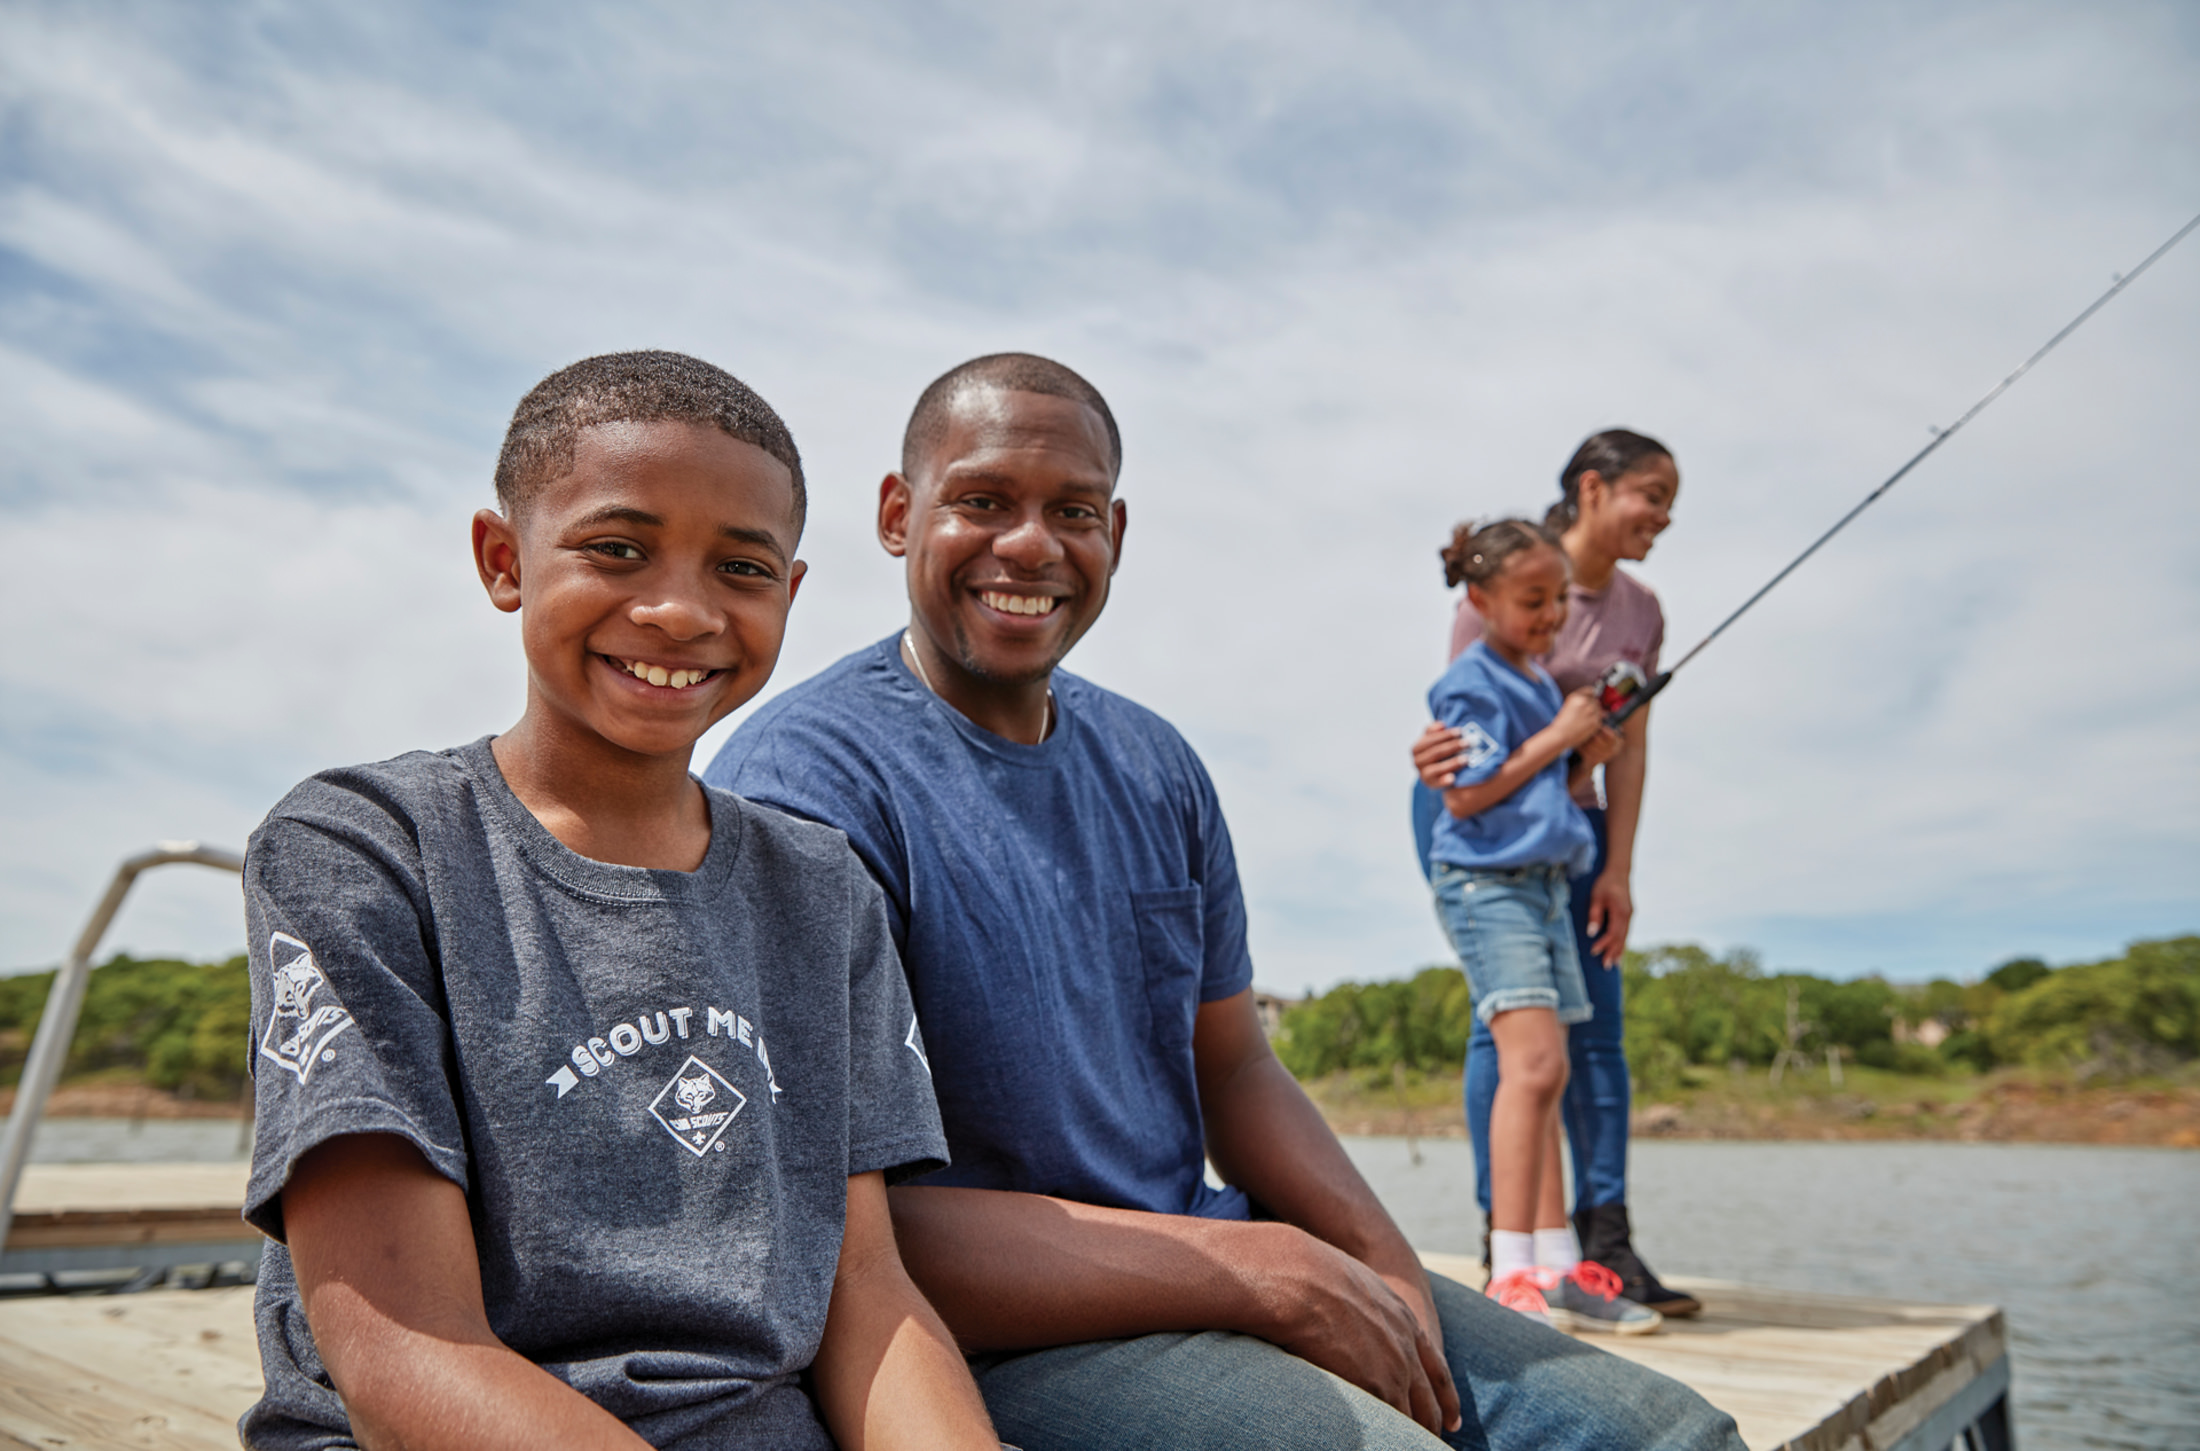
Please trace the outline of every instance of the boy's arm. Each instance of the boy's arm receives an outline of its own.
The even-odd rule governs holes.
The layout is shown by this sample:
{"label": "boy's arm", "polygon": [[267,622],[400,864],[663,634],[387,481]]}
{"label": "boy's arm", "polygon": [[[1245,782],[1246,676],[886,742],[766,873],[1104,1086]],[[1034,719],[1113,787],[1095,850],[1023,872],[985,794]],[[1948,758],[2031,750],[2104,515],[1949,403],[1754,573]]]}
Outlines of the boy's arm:
{"label": "boy's arm", "polygon": [[1496,772],[1478,783],[1446,789],[1443,794],[1446,810],[1455,818],[1472,817],[1508,799],[1564,753],[1590,741],[1602,727],[1602,712],[1593,695],[1585,690],[1567,696],[1554,721],[1519,745]]}
{"label": "boy's arm", "polygon": [[285,1233],[312,1336],[362,1447],[381,1448],[584,1448],[588,1451],[642,1451],[646,1443],[605,1410],[499,1342],[486,1321],[477,1254],[464,1191],[433,1169],[410,1143],[392,1134],[365,1134],[330,1139],[301,1157],[281,1194]]}
{"label": "boy's arm", "polygon": [[1433,1305],[1416,1259],[1302,1092],[1266,1048],[1248,991],[1199,1008],[1193,1044],[1209,1146],[1226,1175],[1286,1222],[1215,1220],[1096,1206],[1019,1192],[904,1186],[889,1195],[908,1268],[964,1343],[974,1350],[1024,1349],[1172,1331],[1228,1330],[1264,1338],[1360,1387],[1432,1429],[1457,1425],[1458,1402],[1441,1355]]}
{"label": "boy's arm", "polygon": [[882,1173],[866,1173],[848,1179],[846,1226],[823,1338],[811,1370],[822,1414],[837,1443],[848,1451],[889,1451],[893,1448],[971,1448],[975,1451],[995,1451],[999,1445],[972,1377],[951,1335],[906,1273],[896,1246]]}

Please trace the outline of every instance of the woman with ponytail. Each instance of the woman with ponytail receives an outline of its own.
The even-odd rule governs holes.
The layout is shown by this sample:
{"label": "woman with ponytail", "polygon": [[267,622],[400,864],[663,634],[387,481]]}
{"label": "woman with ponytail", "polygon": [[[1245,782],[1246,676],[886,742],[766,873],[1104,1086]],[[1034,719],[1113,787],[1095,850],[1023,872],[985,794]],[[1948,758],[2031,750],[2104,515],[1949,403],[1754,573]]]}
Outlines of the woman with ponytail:
{"label": "woman with ponytail", "polygon": [[[1569,1079],[1562,1106],[1576,1184],[1573,1220],[1582,1255],[1619,1275],[1627,1298],[1669,1316],[1699,1311],[1696,1300],[1661,1285],[1633,1249],[1625,1195],[1631,1085],[1624,1050],[1620,963],[1633,913],[1630,877],[1645,784],[1649,709],[1629,718],[1618,754],[1603,767],[1601,794],[1586,776],[1576,794],[1597,839],[1595,864],[1570,884],[1574,926],[1593,1016],[1568,1031]],[[1616,661],[1627,659],[1654,677],[1663,640],[1663,615],[1653,591],[1618,568],[1620,561],[1642,561],[1669,523],[1680,480],[1671,450],[1647,435],[1614,428],[1582,442],[1560,475],[1561,497],[1546,514],[1546,526],[1559,537],[1572,568],[1568,616],[1540,663],[1564,693],[1592,685]],[[1498,1085],[1497,1055],[1486,1024],[1477,1018],[1467,1060],[1465,1095],[1485,1215],[1489,1210],[1489,1120]],[[1435,794],[1450,786],[1468,758],[1461,734],[1433,722],[1413,748],[1424,792],[1417,800],[1416,831],[1426,866]],[[1455,659],[1484,634],[1482,618],[1464,597],[1455,616],[1450,652]],[[1443,553],[1448,585],[1465,579],[1461,551],[1472,532],[1463,526]]]}

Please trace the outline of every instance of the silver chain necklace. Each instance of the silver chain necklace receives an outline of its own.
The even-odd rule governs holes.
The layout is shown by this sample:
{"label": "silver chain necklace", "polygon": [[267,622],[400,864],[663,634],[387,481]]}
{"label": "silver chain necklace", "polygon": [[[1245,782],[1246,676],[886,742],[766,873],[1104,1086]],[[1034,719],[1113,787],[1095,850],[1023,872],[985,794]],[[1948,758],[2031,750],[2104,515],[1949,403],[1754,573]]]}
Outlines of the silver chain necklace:
{"label": "silver chain necklace", "polygon": [[[910,664],[928,691],[939,697],[940,693],[930,680],[909,632],[906,628],[901,639],[901,644]],[[1050,685],[1046,692],[1042,730],[1038,743],[1043,743],[1051,733],[1054,716],[1054,698]]]}

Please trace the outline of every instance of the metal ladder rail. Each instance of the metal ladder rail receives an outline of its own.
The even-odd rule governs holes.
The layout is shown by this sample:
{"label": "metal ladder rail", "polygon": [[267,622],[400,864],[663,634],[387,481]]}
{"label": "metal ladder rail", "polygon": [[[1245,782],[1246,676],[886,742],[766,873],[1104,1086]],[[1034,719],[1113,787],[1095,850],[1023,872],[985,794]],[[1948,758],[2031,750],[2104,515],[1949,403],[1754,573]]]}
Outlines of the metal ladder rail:
{"label": "metal ladder rail", "polygon": [[238,854],[192,841],[169,841],[123,861],[50,989],[0,1145],[0,1246],[5,1246],[19,1183],[40,1118],[68,1053],[82,1007],[94,953],[138,876],[151,868],[176,863],[198,864],[240,874],[244,863]]}

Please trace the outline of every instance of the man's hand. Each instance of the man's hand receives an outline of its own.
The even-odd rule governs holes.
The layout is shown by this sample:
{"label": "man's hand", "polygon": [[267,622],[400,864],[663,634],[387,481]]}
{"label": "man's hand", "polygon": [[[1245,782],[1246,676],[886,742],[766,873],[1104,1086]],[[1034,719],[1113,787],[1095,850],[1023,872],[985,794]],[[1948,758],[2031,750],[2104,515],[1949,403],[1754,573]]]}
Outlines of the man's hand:
{"label": "man's hand", "polygon": [[1457,1395],[1440,1348],[1440,1332],[1425,1279],[1416,1274],[1410,1280],[1384,1275],[1316,1238],[1283,1225],[1261,1225],[1280,1241],[1275,1254],[1262,1256],[1261,1302],[1274,1305],[1274,1319],[1254,1333],[1376,1396],[1431,1430],[1454,1430],[1458,1423]]}
{"label": "man's hand", "polygon": [[1631,891],[1627,876],[1608,867],[1596,880],[1591,891],[1587,922],[1593,953],[1607,969],[1616,968],[1624,952],[1632,915]]}
{"label": "man's hand", "polygon": [[1430,721],[1412,747],[1412,755],[1417,773],[1423,784],[1434,790],[1440,791],[1450,786],[1465,763],[1467,754],[1462,733],[1437,721]]}

